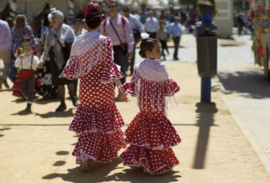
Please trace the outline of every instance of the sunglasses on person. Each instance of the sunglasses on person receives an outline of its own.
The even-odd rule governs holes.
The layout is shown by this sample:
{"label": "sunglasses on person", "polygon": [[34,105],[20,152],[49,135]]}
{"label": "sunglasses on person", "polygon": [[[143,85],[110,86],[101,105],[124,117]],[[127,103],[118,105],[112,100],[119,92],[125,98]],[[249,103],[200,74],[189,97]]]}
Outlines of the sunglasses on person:
{"label": "sunglasses on person", "polygon": [[108,8],[115,8],[117,6],[113,5],[109,5]]}

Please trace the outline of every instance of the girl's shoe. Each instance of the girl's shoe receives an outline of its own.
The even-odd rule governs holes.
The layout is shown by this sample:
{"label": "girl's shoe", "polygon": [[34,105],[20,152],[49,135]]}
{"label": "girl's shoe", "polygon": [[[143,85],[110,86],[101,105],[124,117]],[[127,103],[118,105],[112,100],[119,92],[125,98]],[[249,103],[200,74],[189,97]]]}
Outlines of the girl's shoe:
{"label": "girl's shoe", "polygon": [[90,171],[90,166],[89,161],[83,161],[85,162],[81,163],[81,167],[80,165],[81,170],[86,172]]}

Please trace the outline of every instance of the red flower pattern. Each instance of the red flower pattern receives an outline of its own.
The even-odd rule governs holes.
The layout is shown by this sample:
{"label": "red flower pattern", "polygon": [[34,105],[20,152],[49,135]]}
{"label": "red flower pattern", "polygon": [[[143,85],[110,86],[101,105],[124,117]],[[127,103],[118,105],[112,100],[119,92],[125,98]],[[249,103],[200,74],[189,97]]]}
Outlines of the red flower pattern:
{"label": "red flower pattern", "polygon": [[83,14],[86,15],[90,15],[94,13],[100,13],[99,5],[98,2],[92,1],[94,2],[91,2],[87,4],[83,7]]}

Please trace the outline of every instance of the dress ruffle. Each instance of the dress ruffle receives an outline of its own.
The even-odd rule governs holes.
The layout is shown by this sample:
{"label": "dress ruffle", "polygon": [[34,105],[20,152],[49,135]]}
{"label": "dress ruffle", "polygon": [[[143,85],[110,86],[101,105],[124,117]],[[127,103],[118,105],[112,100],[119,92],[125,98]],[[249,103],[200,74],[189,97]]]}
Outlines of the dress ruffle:
{"label": "dress ruffle", "polygon": [[69,128],[70,130],[75,132],[78,134],[97,132],[112,133],[116,132],[117,130],[123,126],[124,126],[124,122],[117,108],[116,107],[114,102],[111,103],[103,106],[99,106],[93,107],[79,105],[74,115],[73,120]]}
{"label": "dress ruffle", "polygon": [[181,139],[174,128],[171,123],[165,115],[161,113],[157,113],[156,115],[148,115],[141,112],[139,112],[129,125],[125,132],[126,137],[125,141],[130,144],[147,148],[154,150],[161,149],[166,149],[175,146],[181,142]]}
{"label": "dress ruffle", "polygon": [[126,146],[124,142],[123,133],[120,129],[119,130],[112,134],[107,134],[102,132],[90,133],[85,133],[81,135],[80,136],[77,144],[72,154],[72,155],[76,157],[76,163],[81,163],[89,159],[105,163],[111,162],[111,159],[117,157],[117,153],[120,149],[125,147]]}
{"label": "dress ruffle", "polygon": [[112,81],[114,79],[120,79],[124,77],[124,74],[121,72],[120,67],[119,65],[119,67],[115,64],[113,64],[110,68],[109,72],[105,70],[102,71],[101,83],[108,83]]}
{"label": "dress ruffle", "polygon": [[124,161],[124,165],[127,166],[137,166],[137,167],[141,166],[143,167],[145,172],[152,174],[161,174],[171,170],[173,167],[179,164],[179,162],[171,148],[164,150],[157,150],[153,151],[153,150],[141,147],[130,145],[120,156]]}

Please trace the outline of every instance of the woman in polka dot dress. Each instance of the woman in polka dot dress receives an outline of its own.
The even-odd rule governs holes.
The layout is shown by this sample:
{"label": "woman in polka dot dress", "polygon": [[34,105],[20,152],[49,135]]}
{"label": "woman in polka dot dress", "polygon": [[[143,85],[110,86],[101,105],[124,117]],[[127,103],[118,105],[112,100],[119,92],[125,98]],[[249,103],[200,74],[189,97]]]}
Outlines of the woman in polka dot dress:
{"label": "woman in polka dot dress", "polygon": [[[165,96],[172,96],[181,89],[176,82],[169,78],[164,64],[155,59],[160,59],[161,55],[161,49],[159,41],[156,39],[148,38],[147,34],[143,33],[142,35],[143,39],[140,46],[140,55],[146,59],[137,65],[130,81],[119,87],[123,93],[130,94],[137,97],[140,112],[136,116],[129,125],[125,132],[125,141],[131,145],[119,156],[123,159],[125,166],[142,166],[145,172],[152,174],[161,174],[170,170],[179,163],[171,147],[177,145],[181,140],[175,129],[166,116],[165,111],[166,105]],[[126,99],[125,94],[120,95],[120,99]]]}
{"label": "woman in polka dot dress", "polygon": [[76,163],[81,164],[82,170],[86,171],[90,170],[89,160],[98,161],[104,163],[111,162],[112,158],[117,157],[117,153],[120,149],[125,147],[123,133],[120,128],[125,124],[114,102],[114,85],[112,81],[114,81],[117,86],[120,86],[120,80],[118,80],[124,76],[120,70],[113,62],[113,52],[111,39],[107,37],[100,35],[98,31],[102,19],[97,2],[92,2],[84,6],[83,11],[86,18],[86,23],[88,26],[88,32],[76,38],[72,46],[70,57],[62,73],[61,77],[65,77],[72,80],[75,78],[80,79],[80,88],[79,93],[80,103],[74,115],[74,117],[69,129],[76,132],[79,136],[78,142],[72,154],[72,155],[76,157]]}

